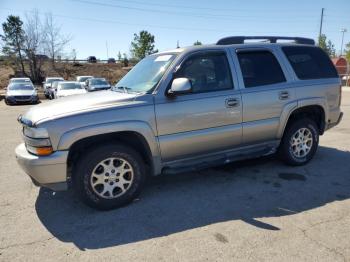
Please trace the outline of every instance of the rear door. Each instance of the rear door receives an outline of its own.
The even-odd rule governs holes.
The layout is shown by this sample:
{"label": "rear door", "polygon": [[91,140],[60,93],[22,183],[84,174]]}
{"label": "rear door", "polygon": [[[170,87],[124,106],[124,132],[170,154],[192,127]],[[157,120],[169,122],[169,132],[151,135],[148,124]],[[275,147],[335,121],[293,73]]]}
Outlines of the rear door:
{"label": "rear door", "polygon": [[294,100],[295,94],[288,77],[287,71],[280,62],[283,59],[277,59],[281,54],[272,48],[242,48],[234,50],[233,57],[239,65],[242,101],[243,105],[243,125],[242,123],[243,132],[242,145],[255,144],[261,142],[265,142],[276,139],[283,108]]}

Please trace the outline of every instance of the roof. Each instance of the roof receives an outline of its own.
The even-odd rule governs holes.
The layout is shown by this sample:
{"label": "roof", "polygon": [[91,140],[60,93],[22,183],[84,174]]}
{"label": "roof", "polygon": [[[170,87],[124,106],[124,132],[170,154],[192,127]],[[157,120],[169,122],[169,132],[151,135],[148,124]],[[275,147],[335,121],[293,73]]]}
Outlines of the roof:
{"label": "roof", "polygon": [[[220,39],[216,44],[202,45],[191,46],[158,52],[157,55],[161,54],[174,53],[181,53],[185,51],[198,50],[212,48],[224,48],[232,46],[233,47],[245,48],[248,47],[265,47],[267,48],[273,46],[293,46],[297,45],[308,46],[315,46],[315,43],[313,39],[298,37],[271,36],[231,36],[233,37],[228,37]],[[249,42],[245,42],[245,40],[249,40]],[[281,40],[284,42],[277,42]],[[256,40],[255,42],[251,40]]]}

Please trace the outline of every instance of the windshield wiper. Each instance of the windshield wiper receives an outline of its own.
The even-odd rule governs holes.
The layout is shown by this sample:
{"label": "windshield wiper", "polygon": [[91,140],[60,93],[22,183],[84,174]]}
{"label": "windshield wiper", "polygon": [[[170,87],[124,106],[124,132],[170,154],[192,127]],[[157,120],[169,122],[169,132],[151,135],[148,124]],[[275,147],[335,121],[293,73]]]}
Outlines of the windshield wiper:
{"label": "windshield wiper", "polygon": [[128,91],[132,89],[125,86],[119,86],[115,88],[117,88],[117,89],[125,91],[123,92],[125,93],[130,93]]}

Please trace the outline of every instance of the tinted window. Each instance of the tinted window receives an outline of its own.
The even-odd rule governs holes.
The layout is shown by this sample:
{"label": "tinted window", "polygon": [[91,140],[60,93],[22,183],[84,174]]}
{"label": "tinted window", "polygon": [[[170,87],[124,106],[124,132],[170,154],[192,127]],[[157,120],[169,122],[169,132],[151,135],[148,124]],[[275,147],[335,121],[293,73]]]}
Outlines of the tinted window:
{"label": "tinted window", "polygon": [[185,61],[182,65],[180,70],[176,75],[176,77],[184,77],[189,78],[192,84],[193,93],[209,92],[214,91],[224,90],[233,88],[232,79],[230,70],[228,62],[225,53],[220,52],[218,53],[211,53],[196,55],[192,56]]}
{"label": "tinted window", "polygon": [[290,46],[281,48],[287,57],[295,72],[298,78],[303,80],[310,79],[330,78],[334,78],[338,77],[336,70],[328,56],[324,51],[318,48],[313,47],[297,46]]}
{"label": "tinted window", "polygon": [[287,81],[286,80],[279,63],[275,57],[271,52],[267,51],[247,51],[237,53],[239,61],[244,81],[245,87],[247,88],[266,85],[274,84],[279,83]]}
{"label": "tinted window", "polygon": [[92,85],[108,85],[108,82],[106,80],[102,79],[91,79],[90,81]]}
{"label": "tinted window", "polygon": [[79,83],[60,83],[59,86],[60,84],[60,89],[63,90],[79,89],[83,89]]}
{"label": "tinted window", "polygon": [[9,90],[34,90],[34,87],[31,85],[30,85],[23,83],[24,84],[18,83],[20,84],[15,83],[13,85],[12,83],[9,87]]}

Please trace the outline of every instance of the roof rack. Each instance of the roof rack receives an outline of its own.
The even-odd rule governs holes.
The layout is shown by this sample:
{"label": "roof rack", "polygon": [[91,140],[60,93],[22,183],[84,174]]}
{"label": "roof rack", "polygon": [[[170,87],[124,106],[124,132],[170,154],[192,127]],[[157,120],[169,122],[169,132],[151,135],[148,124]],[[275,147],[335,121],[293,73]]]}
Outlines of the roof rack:
{"label": "roof rack", "polygon": [[233,36],[229,37],[226,37],[219,40],[216,44],[219,45],[243,44],[244,44],[245,40],[260,40],[267,41],[270,43],[277,43],[277,40],[292,40],[297,44],[315,45],[315,41],[313,39],[300,37],[294,37],[274,36]]}

